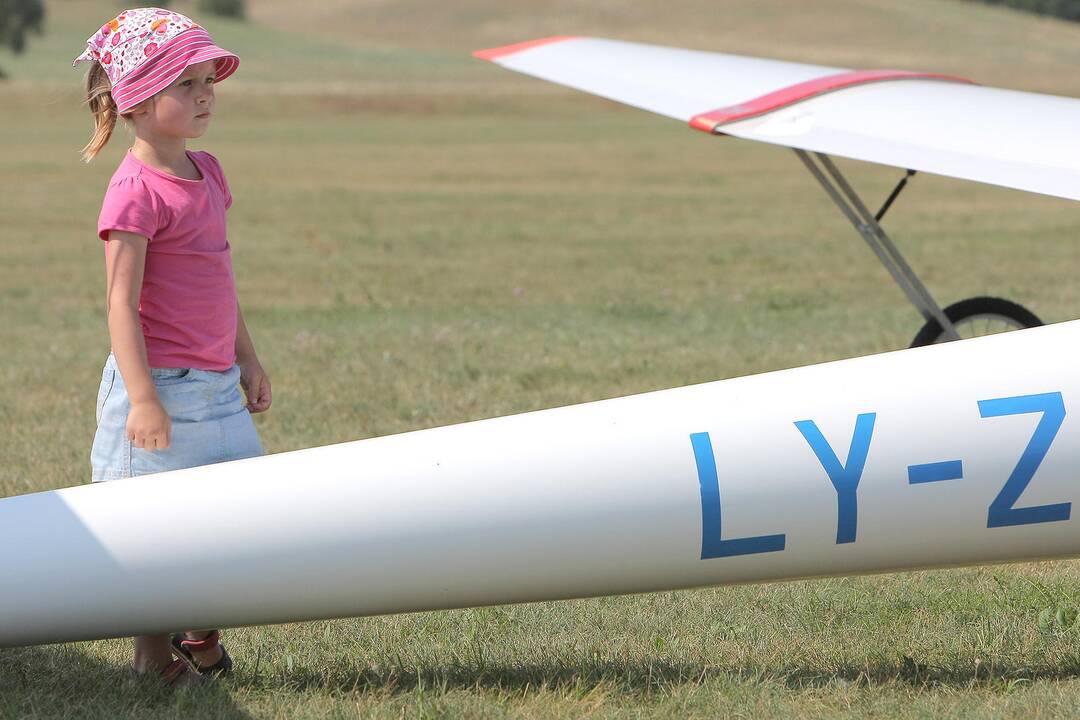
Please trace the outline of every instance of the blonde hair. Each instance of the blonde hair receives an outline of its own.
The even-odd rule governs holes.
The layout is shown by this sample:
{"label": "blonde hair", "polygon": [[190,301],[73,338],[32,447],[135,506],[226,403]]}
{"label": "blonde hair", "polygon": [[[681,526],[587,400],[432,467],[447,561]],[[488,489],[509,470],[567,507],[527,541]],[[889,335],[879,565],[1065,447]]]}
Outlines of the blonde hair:
{"label": "blonde hair", "polygon": [[93,62],[86,76],[86,96],[84,104],[88,105],[93,116],[95,127],[91,139],[81,151],[83,161],[88,163],[102,150],[109,140],[115,128],[118,116],[130,122],[131,118],[130,111],[121,115],[117,113],[117,106],[111,94],[112,84],[103,66],[97,62]]}
{"label": "blonde hair", "polygon": [[110,138],[115,127],[117,116],[117,107],[111,95],[112,85],[103,67],[97,62],[92,62],[86,77],[86,97],[84,102],[88,105],[93,116],[95,125],[93,136],[81,152],[83,161],[89,163],[103,148]]}

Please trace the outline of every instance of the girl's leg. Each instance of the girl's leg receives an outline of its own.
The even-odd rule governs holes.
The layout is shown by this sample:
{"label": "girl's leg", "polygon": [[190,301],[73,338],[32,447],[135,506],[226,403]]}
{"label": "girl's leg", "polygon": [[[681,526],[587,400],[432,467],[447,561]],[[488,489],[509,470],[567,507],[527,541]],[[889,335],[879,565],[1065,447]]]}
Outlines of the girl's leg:
{"label": "girl's leg", "polygon": [[156,674],[161,672],[172,662],[173,658],[170,646],[170,637],[167,633],[163,635],[139,636],[134,639],[134,668],[136,672]]}

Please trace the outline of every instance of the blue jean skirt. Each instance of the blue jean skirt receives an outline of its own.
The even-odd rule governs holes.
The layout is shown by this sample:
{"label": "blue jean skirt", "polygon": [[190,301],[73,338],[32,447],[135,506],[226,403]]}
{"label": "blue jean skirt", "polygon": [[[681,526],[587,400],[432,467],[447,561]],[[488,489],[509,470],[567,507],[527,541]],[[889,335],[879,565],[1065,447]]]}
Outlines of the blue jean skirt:
{"label": "blue jean skirt", "polygon": [[114,356],[110,353],[104,367],[96,405],[97,428],[91,452],[92,482],[96,482],[180,469],[263,455],[263,448],[239,386],[240,370],[236,364],[224,373],[192,368],[150,368],[160,402],[172,420],[170,447],[161,451],[134,447],[127,437],[126,424],[131,404]]}

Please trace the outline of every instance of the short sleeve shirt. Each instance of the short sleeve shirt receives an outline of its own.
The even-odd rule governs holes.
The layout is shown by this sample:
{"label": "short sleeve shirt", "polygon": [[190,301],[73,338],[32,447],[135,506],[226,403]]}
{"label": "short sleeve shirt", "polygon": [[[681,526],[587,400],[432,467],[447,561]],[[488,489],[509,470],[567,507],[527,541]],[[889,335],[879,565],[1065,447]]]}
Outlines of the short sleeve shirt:
{"label": "short sleeve shirt", "polygon": [[98,222],[98,237],[107,241],[111,230],[128,231],[148,238],[145,267],[139,305],[139,315],[150,367],[196,368],[223,372],[234,364],[237,321],[236,290],[226,229],[226,210],[232,205],[232,196],[217,158],[206,152],[186,152],[203,178],[197,181],[180,178],[140,162],[130,150],[110,180]]}

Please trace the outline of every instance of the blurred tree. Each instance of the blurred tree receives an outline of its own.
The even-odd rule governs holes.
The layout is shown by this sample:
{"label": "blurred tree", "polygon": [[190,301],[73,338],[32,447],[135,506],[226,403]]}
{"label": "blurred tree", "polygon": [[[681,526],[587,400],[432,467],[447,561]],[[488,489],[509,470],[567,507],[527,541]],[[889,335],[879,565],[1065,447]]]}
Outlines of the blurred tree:
{"label": "blurred tree", "polygon": [[[30,30],[39,34],[43,33],[43,23],[45,12],[43,0],[0,0],[0,47],[9,47],[16,53],[22,52],[25,47],[26,35]],[[0,78],[5,76],[0,69]]]}
{"label": "blurred tree", "polygon": [[1080,0],[981,0],[989,4],[999,4],[1029,12],[1057,17],[1073,21],[1080,21]]}
{"label": "blurred tree", "polygon": [[245,18],[245,4],[244,0],[198,0],[197,7],[199,11],[215,15],[240,19]]}

